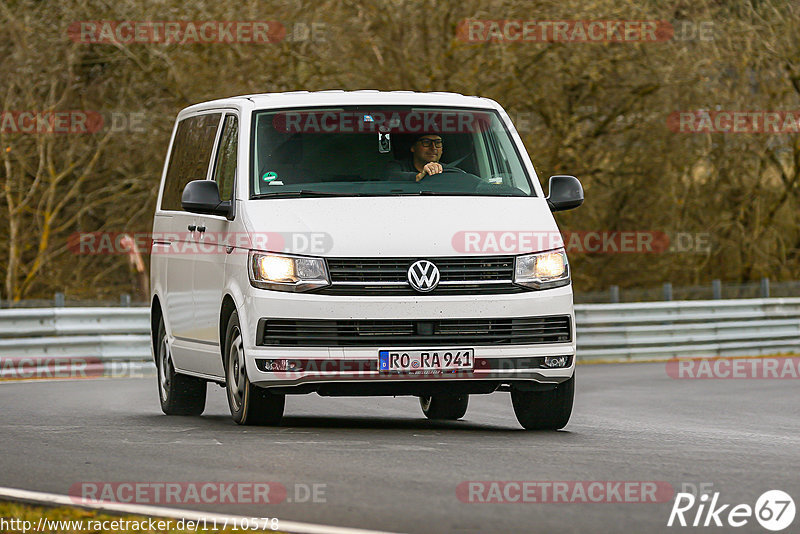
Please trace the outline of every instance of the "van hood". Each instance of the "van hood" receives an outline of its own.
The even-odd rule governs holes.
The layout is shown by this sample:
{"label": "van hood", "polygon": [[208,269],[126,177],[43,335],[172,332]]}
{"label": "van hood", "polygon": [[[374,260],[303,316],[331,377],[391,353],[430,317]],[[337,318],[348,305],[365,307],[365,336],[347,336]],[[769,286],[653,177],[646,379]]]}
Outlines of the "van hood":
{"label": "van hood", "polygon": [[460,197],[411,196],[407,197],[351,197],[248,200],[245,209],[240,211],[245,217],[243,222],[254,237],[253,248],[276,252],[337,257],[434,257],[461,255],[501,255],[543,251],[563,246],[558,228],[545,200],[540,197]]}

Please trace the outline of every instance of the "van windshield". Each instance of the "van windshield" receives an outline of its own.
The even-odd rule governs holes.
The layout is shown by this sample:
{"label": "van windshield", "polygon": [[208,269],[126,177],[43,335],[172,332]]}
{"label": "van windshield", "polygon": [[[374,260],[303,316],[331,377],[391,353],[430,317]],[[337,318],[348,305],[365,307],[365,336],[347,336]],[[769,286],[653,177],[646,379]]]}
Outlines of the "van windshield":
{"label": "van windshield", "polygon": [[483,196],[536,196],[531,182],[510,134],[494,110],[397,106],[387,107],[352,106],[336,108],[308,108],[254,113],[251,198],[271,198],[333,196],[452,195]]}

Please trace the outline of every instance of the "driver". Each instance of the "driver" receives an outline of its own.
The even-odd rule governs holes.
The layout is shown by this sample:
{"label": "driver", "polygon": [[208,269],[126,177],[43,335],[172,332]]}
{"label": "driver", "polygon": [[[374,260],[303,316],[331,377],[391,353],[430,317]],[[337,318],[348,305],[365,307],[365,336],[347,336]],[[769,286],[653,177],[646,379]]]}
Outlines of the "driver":
{"label": "driver", "polygon": [[411,157],[393,162],[396,170],[407,172],[416,172],[416,181],[418,182],[428,175],[438,174],[443,172],[443,166],[439,162],[441,158],[443,150],[443,142],[442,137],[437,134],[423,134],[417,138],[410,149]]}

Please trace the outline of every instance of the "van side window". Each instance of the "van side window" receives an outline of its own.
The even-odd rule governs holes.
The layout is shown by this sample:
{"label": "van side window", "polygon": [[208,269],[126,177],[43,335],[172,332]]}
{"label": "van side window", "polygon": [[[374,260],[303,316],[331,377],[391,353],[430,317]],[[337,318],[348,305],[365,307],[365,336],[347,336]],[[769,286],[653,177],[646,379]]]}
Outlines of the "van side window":
{"label": "van side window", "polygon": [[176,132],[167,172],[161,206],[161,210],[172,210],[181,211],[181,195],[186,184],[191,181],[206,179],[214,142],[221,117],[221,113],[214,113],[190,117],[181,121],[178,125]]}
{"label": "van side window", "polygon": [[214,179],[217,183],[220,191],[221,200],[228,201],[232,199],[232,193],[237,164],[238,121],[236,115],[228,114],[225,118],[222,135],[221,136],[218,149],[214,174]]}

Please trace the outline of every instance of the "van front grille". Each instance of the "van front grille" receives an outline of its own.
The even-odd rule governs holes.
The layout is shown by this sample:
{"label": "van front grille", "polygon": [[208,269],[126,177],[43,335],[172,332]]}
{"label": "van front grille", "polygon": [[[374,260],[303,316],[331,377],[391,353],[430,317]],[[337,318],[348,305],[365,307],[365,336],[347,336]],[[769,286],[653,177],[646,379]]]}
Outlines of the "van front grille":
{"label": "van front grille", "polygon": [[[317,292],[322,294],[343,295],[433,295],[484,294],[503,294],[525,292],[525,288],[513,284],[514,256],[465,257],[424,258],[331,258],[327,260],[332,285]],[[441,277],[438,287],[431,292],[421,293],[414,290],[408,282],[408,269],[418,259],[426,259],[438,267]]]}
{"label": "van front grille", "polygon": [[398,346],[420,346],[424,347],[453,346],[520,345],[572,342],[570,317],[566,315],[519,318],[412,320],[319,320],[293,319],[260,319],[258,327],[258,343],[263,346],[367,346],[388,348]]}

